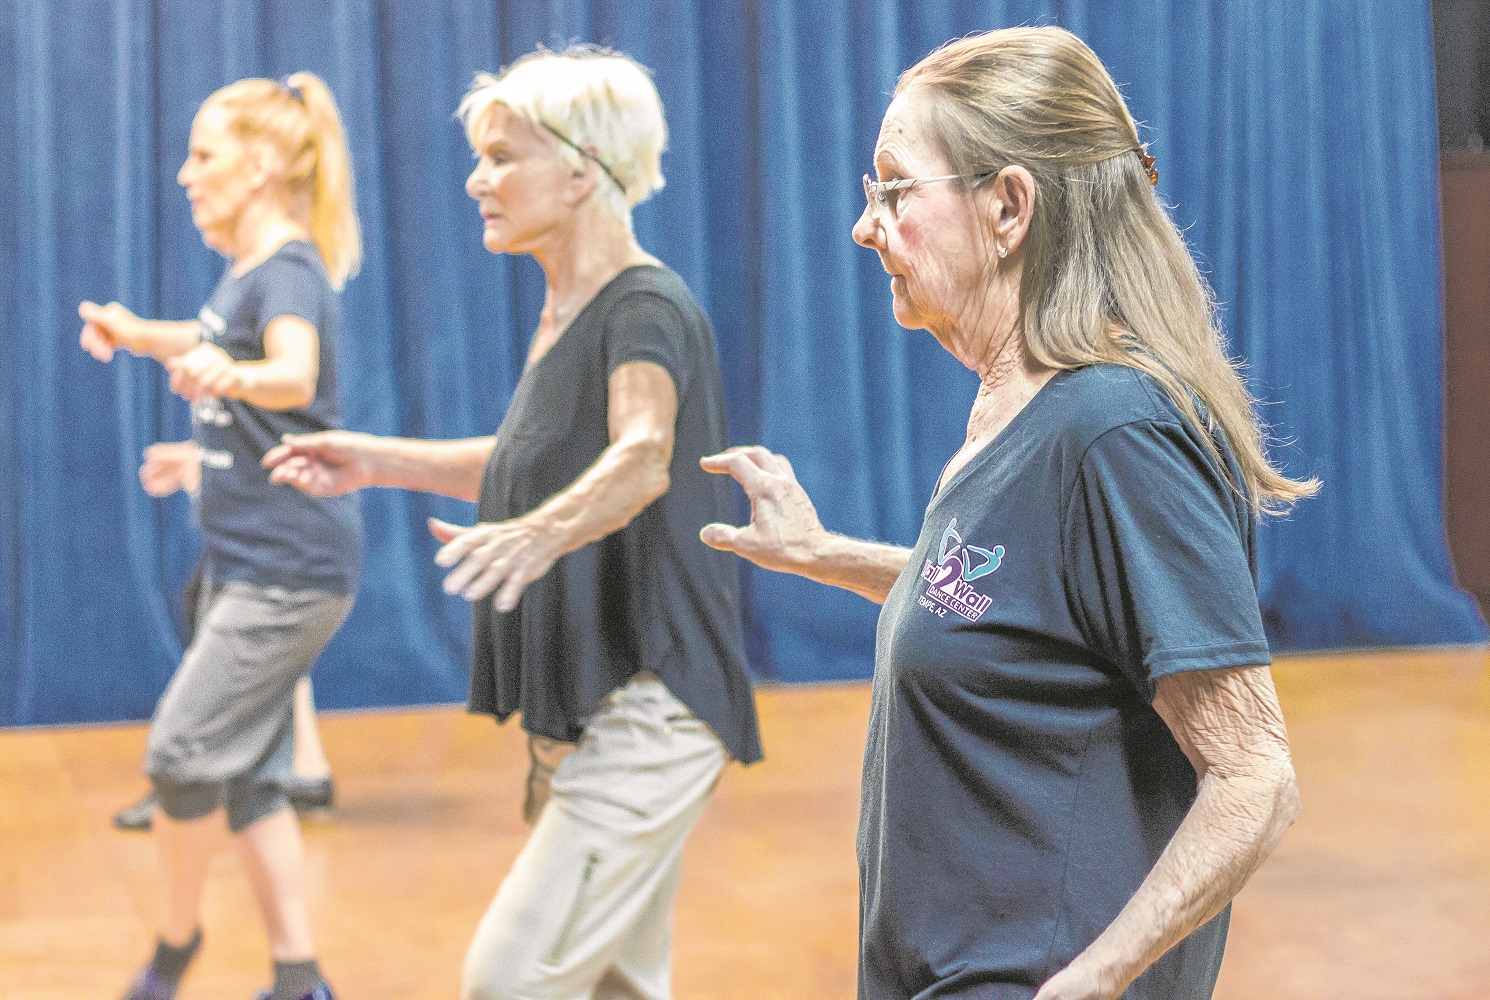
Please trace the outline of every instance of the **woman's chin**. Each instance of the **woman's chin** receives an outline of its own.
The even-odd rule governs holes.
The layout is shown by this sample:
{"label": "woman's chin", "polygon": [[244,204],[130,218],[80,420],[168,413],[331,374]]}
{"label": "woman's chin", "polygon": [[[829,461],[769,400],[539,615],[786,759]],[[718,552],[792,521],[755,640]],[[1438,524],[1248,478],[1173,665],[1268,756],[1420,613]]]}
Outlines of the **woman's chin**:
{"label": "woman's chin", "polygon": [[502,254],[511,252],[507,242],[500,233],[494,231],[489,227],[484,230],[482,238],[483,245],[491,254]]}
{"label": "woman's chin", "polygon": [[921,322],[913,305],[909,302],[901,291],[897,290],[893,293],[892,302],[892,313],[897,324],[908,330],[923,329],[925,324]]}

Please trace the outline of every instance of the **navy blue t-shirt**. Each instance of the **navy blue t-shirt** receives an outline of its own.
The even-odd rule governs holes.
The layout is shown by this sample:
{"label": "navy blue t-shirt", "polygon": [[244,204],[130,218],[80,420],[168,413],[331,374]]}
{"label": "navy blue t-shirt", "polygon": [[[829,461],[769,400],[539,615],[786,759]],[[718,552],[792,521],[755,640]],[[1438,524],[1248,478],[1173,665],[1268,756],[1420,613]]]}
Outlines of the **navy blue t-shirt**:
{"label": "navy blue t-shirt", "polygon": [[[1155,679],[1174,672],[1270,663],[1255,591],[1254,522],[1233,458],[1220,441],[1230,482],[1157,381],[1131,368],[1102,364],[1057,374],[932,500],[909,564],[887,597],[880,620],[858,844],[861,878],[861,998],[974,997],[984,1000],[1025,1000],[1105,929],[1147,875],[1196,796],[1196,773],[1152,705]],[[1211,996],[1224,945],[1229,909],[1188,937],[1132,985],[1128,1000],[1192,1000]]]}
{"label": "navy blue t-shirt", "polygon": [[360,513],[355,496],[316,498],[288,485],[271,484],[260,460],[287,433],[307,433],[340,427],[337,402],[336,345],[340,332],[340,306],[316,248],[307,242],[293,241],[240,277],[227,272],[198,316],[202,339],[217,345],[236,361],[264,360],[264,330],[279,316],[299,316],[316,328],[319,342],[319,372],[315,398],[308,407],[279,411],[263,409],[235,399],[211,399],[193,406],[194,435],[202,457],[202,480],[196,512],[204,534],[204,576],[217,584],[233,581],[351,594],[360,574]]}

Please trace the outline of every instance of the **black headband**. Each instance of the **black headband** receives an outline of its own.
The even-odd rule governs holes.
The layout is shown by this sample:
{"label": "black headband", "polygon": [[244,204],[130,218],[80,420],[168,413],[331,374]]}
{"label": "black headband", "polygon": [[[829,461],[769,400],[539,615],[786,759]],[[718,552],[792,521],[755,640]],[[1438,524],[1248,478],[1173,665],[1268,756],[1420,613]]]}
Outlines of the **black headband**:
{"label": "black headband", "polygon": [[615,184],[620,191],[625,195],[625,188],[607,165],[595,155],[581,147],[572,140],[547,123],[540,120],[539,124],[556,138],[573,149],[583,157],[597,164],[600,168]]}

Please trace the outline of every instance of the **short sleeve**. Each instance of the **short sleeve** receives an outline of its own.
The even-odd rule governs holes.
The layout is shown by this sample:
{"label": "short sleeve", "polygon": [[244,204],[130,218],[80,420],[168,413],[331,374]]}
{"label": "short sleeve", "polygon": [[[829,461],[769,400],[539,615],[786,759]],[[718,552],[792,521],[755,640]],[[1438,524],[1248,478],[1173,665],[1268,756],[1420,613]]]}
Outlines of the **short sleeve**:
{"label": "short sleeve", "polygon": [[676,305],[661,296],[650,293],[633,293],[620,300],[607,314],[604,333],[606,373],[607,377],[624,364],[637,361],[650,361],[664,368],[672,378],[678,398],[682,399],[687,392],[693,367],[689,345],[688,326]]}
{"label": "short sleeve", "polygon": [[1078,468],[1062,527],[1067,592],[1078,625],[1090,646],[1117,666],[1150,699],[1158,676],[1182,671],[1270,664],[1251,566],[1246,505],[1239,512],[1231,486],[1185,426],[1165,421],[1140,421],[1109,430],[1088,448]]}
{"label": "short sleeve", "polygon": [[326,301],[331,294],[329,283],[324,273],[315,263],[300,256],[282,254],[268,260],[263,267],[258,315],[258,328],[255,332],[261,336],[271,321],[281,316],[290,315],[304,319],[319,330]]}

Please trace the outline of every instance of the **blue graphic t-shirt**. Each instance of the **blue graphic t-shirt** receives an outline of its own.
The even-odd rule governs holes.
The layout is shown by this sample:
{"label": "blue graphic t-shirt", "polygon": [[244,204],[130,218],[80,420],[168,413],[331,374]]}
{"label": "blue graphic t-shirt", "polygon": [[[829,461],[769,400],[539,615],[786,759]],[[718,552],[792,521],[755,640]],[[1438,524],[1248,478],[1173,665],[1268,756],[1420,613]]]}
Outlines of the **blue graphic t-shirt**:
{"label": "blue graphic t-shirt", "polygon": [[243,581],[259,585],[353,593],[360,573],[360,515],[355,496],[317,498],[288,485],[271,484],[261,458],[287,433],[307,433],[340,427],[337,403],[336,345],[340,332],[340,307],[317,250],[309,243],[295,240],[240,277],[227,272],[198,316],[202,339],[215,344],[237,361],[264,360],[264,330],[277,316],[298,316],[316,327],[319,343],[319,374],[315,398],[308,407],[281,411],[263,409],[235,399],[211,399],[193,406],[194,435],[202,458],[202,481],[196,510],[204,535],[204,575],[215,583]]}
{"label": "blue graphic t-shirt", "polygon": [[[1270,663],[1255,592],[1254,529],[1250,507],[1209,456],[1200,437],[1154,380],[1125,366],[1099,365],[1057,374],[989,445],[933,498],[910,562],[886,600],[880,620],[858,844],[862,888],[860,996],[1025,1000],[1106,928],[1154,865],[1196,795],[1196,773],[1151,704],[1156,679],[1168,673]],[[1129,987],[1127,1000],[1192,1000],[1211,996],[1224,945],[1229,910],[1192,934]],[[1223,443],[1233,482],[1242,481]]]}

